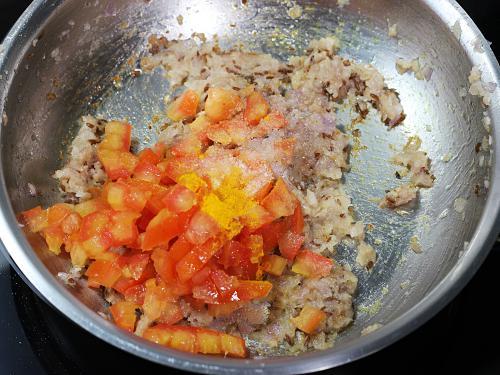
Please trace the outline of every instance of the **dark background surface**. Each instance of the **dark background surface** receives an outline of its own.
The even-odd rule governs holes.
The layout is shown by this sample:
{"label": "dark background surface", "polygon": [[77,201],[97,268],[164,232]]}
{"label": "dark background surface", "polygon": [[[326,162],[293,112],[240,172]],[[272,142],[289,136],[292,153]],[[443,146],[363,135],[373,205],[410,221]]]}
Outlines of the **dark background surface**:
{"label": "dark background surface", "polygon": [[[425,325],[397,343],[372,356],[340,368],[324,372],[326,374],[357,374],[369,372],[391,374],[460,373],[477,374],[500,374],[500,357],[498,339],[500,335],[500,326],[497,322],[496,302],[492,302],[498,294],[498,269],[500,265],[500,246],[498,242],[478,273],[457,298]],[[86,333],[35,296],[0,255],[0,374],[30,374],[39,375],[52,374],[85,375],[89,374],[169,373],[179,373],[174,370],[166,369],[142,360],[114,348]],[[486,38],[493,43],[492,47],[498,57],[500,53],[500,0],[463,0],[459,2],[479,26]],[[0,41],[30,2],[25,0],[0,0]]]}

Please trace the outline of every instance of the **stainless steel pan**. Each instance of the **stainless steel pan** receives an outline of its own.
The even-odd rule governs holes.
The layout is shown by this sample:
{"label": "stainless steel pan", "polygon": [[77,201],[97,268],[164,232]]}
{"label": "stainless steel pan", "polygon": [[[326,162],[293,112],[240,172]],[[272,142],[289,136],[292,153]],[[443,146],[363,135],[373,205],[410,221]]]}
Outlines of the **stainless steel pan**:
{"label": "stainless steel pan", "polygon": [[[464,94],[469,86],[467,78],[473,64],[481,67],[484,81],[498,84],[500,69],[486,41],[472,21],[453,0],[351,0],[350,5],[340,9],[334,1],[296,1],[305,9],[301,18],[293,21],[287,14],[290,2],[250,1],[245,5],[238,1],[210,0],[191,1],[146,0],[35,0],[12,29],[0,49],[0,109],[3,124],[0,128],[1,162],[0,177],[0,230],[4,251],[25,280],[45,299],[86,330],[108,342],[131,353],[166,365],[199,372],[230,373],[294,373],[321,370],[363,357],[388,345],[415,329],[435,313],[461,289],[481,264],[499,230],[500,184],[498,163],[500,128],[499,92],[493,91],[491,108],[483,110],[479,98]],[[357,272],[361,286],[355,302],[358,307],[356,322],[339,337],[333,349],[301,355],[297,357],[239,360],[191,355],[158,347],[122,331],[95,313],[103,309],[102,299],[95,291],[64,287],[54,275],[68,268],[67,261],[51,255],[41,246],[31,246],[16,222],[15,214],[38,204],[48,205],[58,199],[56,182],[49,176],[62,164],[61,157],[75,133],[78,117],[87,113],[101,114],[109,118],[128,118],[135,126],[136,136],[145,143],[149,136],[147,125],[162,109],[162,99],[169,85],[159,74],[123,80],[119,90],[113,84],[113,77],[124,71],[124,65],[133,52],[143,50],[148,34],[168,31],[171,37],[199,32],[219,35],[227,45],[242,39],[250,46],[284,58],[302,49],[310,39],[338,32],[343,42],[342,54],[373,64],[389,78],[389,85],[398,90],[408,117],[402,127],[389,132],[375,120],[362,124],[362,143],[369,147],[351,160],[353,168],[345,179],[359,217],[375,226],[368,239],[380,238],[383,243],[377,247],[379,261],[371,273]],[[403,216],[378,209],[370,198],[383,195],[384,189],[394,183],[393,170],[387,161],[392,153],[388,144],[402,144],[407,136],[418,133],[431,157],[436,181],[435,187],[422,193],[419,205],[415,211]],[[397,74],[395,68],[396,57],[408,59],[421,57],[435,70],[429,82]],[[491,118],[491,152],[476,152],[474,147],[488,135],[482,123],[484,112]],[[423,254],[415,254],[408,247],[409,240],[414,234],[421,239]],[[368,336],[360,336],[361,329],[373,323],[380,323],[384,326]],[[398,39],[387,37],[388,20],[399,27]],[[453,208],[457,197],[467,200],[462,214]],[[353,262],[352,253],[339,251],[340,261]],[[28,183],[34,184],[41,194],[34,197],[30,196]],[[182,25],[176,18],[183,15]]]}

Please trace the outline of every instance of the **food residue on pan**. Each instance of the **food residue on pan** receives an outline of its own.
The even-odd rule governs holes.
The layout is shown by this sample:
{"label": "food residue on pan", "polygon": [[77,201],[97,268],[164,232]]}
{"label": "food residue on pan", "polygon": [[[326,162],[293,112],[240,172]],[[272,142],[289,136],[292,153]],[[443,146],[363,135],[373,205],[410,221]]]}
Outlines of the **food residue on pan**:
{"label": "food residue on pan", "polygon": [[[353,301],[358,279],[349,267],[333,260],[339,243],[347,240],[357,244],[356,263],[368,272],[377,264],[377,253],[365,238],[365,224],[356,218],[352,203],[343,186],[343,176],[349,169],[350,137],[338,127],[336,112],[341,101],[360,113],[376,110],[389,131],[403,122],[405,115],[396,90],[388,88],[383,77],[372,65],[360,64],[338,55],[339,41],[334,36],[311,41],[305,54],[284,62],[266,54],[233,49],[224,50],[215,42],[149,37],[149,53],[140,60],[141,73],[146,74],[160,66],[165,72],[175,95],[166,99],[166,111],[169,121],[160,134],[158,143],[135,154],[130,150],[132,125],[124,121],[83,116],[81,129],[72,143],[67,164],[55,173],[66,201],[44,209],[37,207],[22,214],[30,230],[41,234],[54,254],[68,254],[74,267],[59,277],[71,286],[86,280],[89,287],[103,289],[112,319],[118,326],[159,344],[189,352],[232,356],[296,354],[307,350],[331,348],[336,336],[354,320]],[[431,187],[434,182],[428,155],[420,150],[421,140],[415,135],[393,159],[410,181],[388,192],[380,206],[391,208],[416,200],[418,189]],[[367,309],[374,311],[380,307],[380,301]],[[292,19],[302,12],[290,9]],[[350,3],[338,0],[339,7]]]}

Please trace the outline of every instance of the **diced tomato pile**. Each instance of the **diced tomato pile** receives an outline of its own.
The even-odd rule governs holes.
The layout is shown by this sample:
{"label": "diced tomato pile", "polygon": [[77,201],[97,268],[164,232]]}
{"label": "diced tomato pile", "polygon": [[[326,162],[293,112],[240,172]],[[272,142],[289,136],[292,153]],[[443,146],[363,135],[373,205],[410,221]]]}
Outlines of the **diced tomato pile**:
{"label": "diced tomato pile", "polygon": [[[251,91],[245,98],[230,90],[210,88],[203,113],[199,115],[200,99],[196,92],[189,89],[168,107],[168,116],[174,121],[194,120],[185,124],[190,130],[169,149],[160,143],[135,155],[130,152],[131,138],[131,124],[113,121],[106,125],[104,138],[97,148],[97,155],[108,177],[101,189],[95,189],[92,199],[76,204],[57,204],[45,210],[39,206],[24,212],[23,217],[30,230],[42,234],[51,252],[58,254],[62,251],[69,253],[74,266],[85,267],[89,286],[112,288],[124,298],[109,308],[117,325],[131,332],[135,331],[139,317],[144,315],[150,325],[142,335],[147,339],[172,348],[191,352],[246,357],[246,347],[241,338],[216,331],[185,326],[181,300],[187,303],[194,309],[205,309],[215,317],[230,314],[247,302],[268,296],[273,284],[263,279],[265,274],[280,277],[290,265],[291,270],[306,277],[321,277],[329,274],[333,266],[332,260],[302,248],[304,241],[304,220],[299,202],[283,179],[275,177],[266,161],[239,159],[237,148],[223,146],[240,144],[244,140],[287,125],[282,114],[273,112],[264,97],[256,91]],[[298,328],[309,334],[324,320],[324,313],[305,308],[294,321]]]}

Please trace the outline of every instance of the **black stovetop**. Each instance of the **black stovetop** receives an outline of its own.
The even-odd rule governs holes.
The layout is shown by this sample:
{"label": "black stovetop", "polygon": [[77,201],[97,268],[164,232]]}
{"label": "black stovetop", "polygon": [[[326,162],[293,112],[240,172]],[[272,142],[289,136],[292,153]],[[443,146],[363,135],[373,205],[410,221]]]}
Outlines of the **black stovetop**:
{"label": "black stovetop", "polygon": [[[35,295],[0,254],[0,375],[31,374],[35,375],[56,374],[67,375],[112,373],[151,373],[155,372],[180,373],[174,370],[164,368],[133,356],[111,346],[89,334],[74,324]],[[447,373],[500,374],[500,355],[496,341],[500,335],[500,325],[496,323],[496,314],[490,302],[496,295],[491,286],[498,285],[497,269],[500,264],[500,245],[498,242],[482,267],[470,283],[448,306],[422,327],[395,344],[369,357],[325,373],[346,374],[355,374],[368,372],[392,374],[420,374],[440,372]],[[480,27],[487,38],[493,42],[493,48],[498,55],[500,42],[499,33],[498,14],[495,10],[498,0],[463,0],[459,1]],[[0,40],[30,1],[25,0],[0,0]]]}

